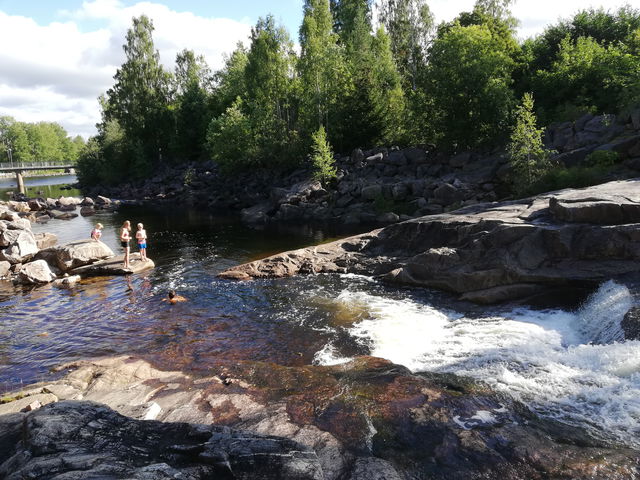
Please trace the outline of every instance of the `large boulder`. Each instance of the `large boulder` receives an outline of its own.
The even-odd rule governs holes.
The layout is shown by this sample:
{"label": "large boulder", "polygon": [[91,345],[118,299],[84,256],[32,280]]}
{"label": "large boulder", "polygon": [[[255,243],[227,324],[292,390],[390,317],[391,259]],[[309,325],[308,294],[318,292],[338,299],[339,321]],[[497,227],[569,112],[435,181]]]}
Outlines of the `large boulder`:
{"label": "large boulder", "polygon": [[35,237],[30,231],[24,230],[6,230],[2,235],[2,241],[6,246],[5,250],[0,251],[0,260],[5,260],[13,264],[23,263],[31,259],[39,251]]}
{"label": "large boulder", "polygon": [[519,201],[473,205],[450,213],[419,218],[393,225],[365,234],[310,248],[287,252],[226,270],[221,277],[237,279],[288,276],[301,272],[350,273],[373,275],[391,282],[437,288],[463,294],[479,292],[465,297],[485,302],[492,298],[500,301],[531,294],[535,285],[557,286],[573,286],[596,285],[605,280],[640,271],[640,179],[610,183],[579,190],[566,190]]}
{"label": "large boulder", "polygon": [[365,186],[361,189],[361,197],[366,200],[374,200],[378,198],[382,195],[382,186],[378,184],[369,185]]}
{"label": "large boulder", "polygon": [[17,282],[24,285],[48,283],[54,281],[56,277],[45,260],[36,260],[35,261],[25,264],[18,273],[17,278]]}
{"label": "large boulder", "polygon": [[46,260],[49,264],[58,269],[62,272],[66,272],[75,268],[90,264],[114,256],[113,251],[103,242],[91,240],[84,240],[71,243],[61,246],[56,246],[43,250],[38,254],[37,258]]}

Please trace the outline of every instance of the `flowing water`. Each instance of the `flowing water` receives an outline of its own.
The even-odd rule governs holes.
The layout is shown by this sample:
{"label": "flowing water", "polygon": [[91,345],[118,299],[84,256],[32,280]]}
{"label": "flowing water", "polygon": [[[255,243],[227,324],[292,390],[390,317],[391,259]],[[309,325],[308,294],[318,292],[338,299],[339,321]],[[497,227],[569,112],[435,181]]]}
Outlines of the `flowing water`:
{"label": "flowing water", "polygon": [[[257,360],[289,365],[340,363],[356,355],[373,354],[404,365],[417,372],[446,372],[476,378],[523,402],[540,414],[589,429],[598,436],[640,448],[640,341],[624,341],[620,325],[623,315],[636,300],[626,286],[607,281],[579,310],[506,307],[482,310],[456,301],[448,295],[422,289],[390,287],[364,277],[349,275],[322,275],[237,283],[219,280],[215,275],[227,267],[276,252],[330,240],[347,232],[299,226],[253,231],[231,220],[177,207],[168,207],[163,211],[130,207],[119,212],[34,226],[34,230],[55,232],[63,243],[87,237],[95,221],[105,224],[103,241],[117,251],[117,229],[125,219],[144,222],[149,235],[148,253],[158,266],[147,274],[86,280],[70,291],[47,286],[25,290],[0,281],[0,389],[7,390],[50,377],[49,369],[61,363],[87,357],[120,354],[143,355],[162,367],[204,372],[233,360]],[[188,298],[188,302],[171,306],[161,301],[170,288]]]}

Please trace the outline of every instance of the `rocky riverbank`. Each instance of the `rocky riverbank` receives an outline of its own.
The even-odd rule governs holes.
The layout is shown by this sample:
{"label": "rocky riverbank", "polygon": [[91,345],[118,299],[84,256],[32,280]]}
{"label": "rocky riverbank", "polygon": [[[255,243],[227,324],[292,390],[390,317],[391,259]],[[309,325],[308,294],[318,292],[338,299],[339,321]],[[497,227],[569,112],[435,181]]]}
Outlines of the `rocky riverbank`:
{"label": "rocky riverbank", "polygon": [[437,288],[461,294],[462,299],[482,303],[492,303],[530,296],[540,292],[546,287],[595,286],[605,280],[640,271],[640,179],[608,183],[583,189],[559,191],[513,202],[477,204],[449,213],[422,217],[331,243],[284,253],[229,269],[221,274],[223,278],[245,280],[252,278],[281,277],[304,273],[353,273],[371,275],[391,282]]}
{"label": "rocky riverbank", "polygon": [[0,473],[7,478],[37,477],[45,472],[70,478],[94,478],[105,475],[144,478],[209,478],[214,474],[227,478],[399,479],[403,478],[462,479],[474,478],[535,479],[631,479],[639,474],[639,452],[593,439],[579,429],[536,417],[523,405],[495,393],[482,384],[448,375],[413,375],[405,368],[374,357],[361,357],[343,365],[331,367],[284,367],[272,364],[243,362],[226,365],[210,377],[193,377],[177,371],[161,371],[141,359],[121,357],[65,365],[66,376],[60,380],[32,386],[0,407]]}
{"label": "rocky riverbank", "polygon": [[[511,169],[507,156],[499,150],[490,153],[468,152],[448,153],[439,151],[432,145],[401,149],[393,148],[356,149],[349,155],[336,155],[337,180],[324,186],[310,178],[307,170],[285,173],[263,170],[223,176],[212,162],[175,166],[164,166],[145,182],[126,184],[108,188],[101,185],[90,190],[90,195],[108,194],[117,198],[145,200],[154,203],[167,201],[190,204],[209,209],[240,212],[246,222],[258,225],[273,222],[335,222],[349,224],[388,224],[428,215],[444,213],[463,207],[502,199],[508,194]],[[586,115],[575,121],[551,125],[545,133],[545,145],[556,152],[551,159],[561,167],[585,166],[588,155],[598,150],[616,152],[619,162],[610,169],[610,180],[637,177],[640,173],[640,111],[626,116],[604,115],[600,116]]]}
{"label": "rocky riverbank", "polygon": [[79,216],[75,211],[80,206],[80,214],[85,216],[94,214],[96,209],[109,211],[118,206],[120,202],[113,202],[108,198],[100,197],[95,201],[90,198],[61,197],[57,199],[30,199],[23,201],[0,202],[0,278],[10,280],[17,284],[30,285],[44,284],[53,282],[61,286],[69,286],[78,281],[81,276],[112,275],[120,275],[137,272],[154,267],[153,261],[142,262],[133,253],[131,268],[126,270],[121,267],[122,259],[106,261],[114,258],[114,252],[104,243],[87,239],[63,245],[57,245],[57,237],[50,233],[42,233],[34,234],[31,229],[32,222],[43,223],[60,220],[66,220]]}

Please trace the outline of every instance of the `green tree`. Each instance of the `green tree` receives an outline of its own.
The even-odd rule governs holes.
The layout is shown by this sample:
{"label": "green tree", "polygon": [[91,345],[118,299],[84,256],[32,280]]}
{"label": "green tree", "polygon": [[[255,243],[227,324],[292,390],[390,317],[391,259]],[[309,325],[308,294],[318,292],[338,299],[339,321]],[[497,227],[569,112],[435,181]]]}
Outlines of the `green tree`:
{"label": "green tree", "polygon": [[395,61],[406,85],[412,90],[416,89],[420,72],[424,69],[426,62],[427,49],[433,32],[434,18],[425,0],[382,0],[380,4],[380,16],[391,41],[391,47]]}
{"label": "green tree", "polygon": [[312,138],[312,151],[311,158],[313,174],[313,177],[325,184],[337,177],[336,176],[337,172],[333,155],[330,144],[328,143],[324,127],[321,125],[316,132],[313,133]]}
{"label": "green tree", "polygon": [[345,47],[347,64],[353,85],[348,96],[343,101],[341,134],[336,141],[340,149],[348,149],[382,143],[403,142],[405,119],[405,102],[400,75],[394,62],[388,35],[380,27],[373,36],[370,15],[369,2],[352,0],[351,2],[342,2],[343,8],[350,7],[349,11],[352,16],[346,21],[342,21],[343,26],[341,34]]}
{"label": "green tree", "polygon": [[349,81],[343,50],[338,44],[338,35],[333,32],[333,21],[328,0],[306,0],[304,7],[304,17],[300,32],[301,55],[299,63],[301,100],[300,115],[301,123],[307,131],[313,131],[320,126],[324,126],[332,137],[338,134],[341,99],[348,95]]}
{"label": "green tree", "polygon": [[247,88],[245,79],[246,75],[245,71],[248,61],[248,52],[242,43],[238,43],[236,49],[225,60],[225,64],[224,68],[214,74],[214,80],[215,86],[212,100],[213,104],[214,116],[217,116],[223,113],[235,102],[238,97],[245,99],[247,98]]}
{"label": "green tree", "polygon": [[624,107],[640,94],[640,57],[626,51],[625,47],[614,45],[604,46],[591,37],[580,37],[574,41],[567,36],[561,43],[556,59],[549,69],[536,71],[531,78],[532,88],[536,96],[543,99],[540,103],[543,121],[548,122],[559,120],[573,120],[578,115],[587,111],[603,113],[616,112]]}
{"label": "green tree", "polygon": [[211,112],[209,105],[209,92],[211,88],[212,75],[203,57],[195,55],[193,51],[185,50],[178,53],[176,60],[175,79],[175,89],[177,93],[175,112],[175,138],[173,144],[174,156],[188,160],[196,160],[202,158],[205,148],[206,134]]}
{"label": "green tree", "polygon": [[247,91],[246,104],[257,146],[257,152],[262,162],[286,164],[297,157],[299,143],[296,128],[297,100],[297,79],[295,75],[296,56],[293,50],[293,45],[285,29],[276,25],[274,18],[270,16],[260,19],[252,30],[251,43],[247,57],[247,64],[245,68],[245,79]]}
{"label": "green tree", "polygon": [[256,152],[255,139],[250,120],[242,111],[243,103],[239,96],[234,103],[220,116],[212,120],[209,126],[207,136],[207,148],[211,157],[227,172],[240,170],[252,165],[256,165],[258,156]]}
{"label": "green tree", "polygon": [[544,149],[542,141],[543,129],[536,127],[537,120],[534,111],[534,99],[530,93],[526,93],[516,111],[516,124],[512,131],[508,148],[511,163],[513,167],[514,189],[517,193],[524,193],[550,169],[549,152]]}
{"label": "green tree", "polygon": [[430,61],[423,87],[429,96],[430,120],[437,140],[445,147],[463,149],[497,145],[505,137],[500,133],[508,130],[511,109],[514,102],[511,89],[512,77],[515,62],[504,48],[504,39],[485,25],[464,26],[455,24],[448,28],[442,29],[430,49]]}
{"label": "green tree", "polygon": [[126,59],[115,75],[115,85],[107,91],[105,106],[105,120],[117,120],[124,133],[123,141],[139,153],[132,158],[131,165],[122,172],[123,176],[128,174],[136,177],[144,175],[150,171],[152,165],[160,159],[163,151],[167,152],[172,130],[172,123],[169,109],[171,76],[161,66],[158,53],[154,46],[152,35],[154,28],[151,20],[144,15],[133,19],[133,26],[128,30],[124,47]]}

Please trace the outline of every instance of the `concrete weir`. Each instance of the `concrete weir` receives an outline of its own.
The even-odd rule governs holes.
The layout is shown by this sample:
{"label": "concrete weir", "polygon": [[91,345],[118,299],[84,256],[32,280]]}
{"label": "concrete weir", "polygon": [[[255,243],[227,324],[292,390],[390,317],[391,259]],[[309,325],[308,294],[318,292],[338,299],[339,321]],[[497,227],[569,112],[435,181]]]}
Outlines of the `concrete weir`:
{"label": "concrete weir", "polygon": [[96,276],[108,276],[125,275],[139,273],[156,267],[154,263],[150,258],[146,262],[141,260],[138,253],[134,253],[130,255],[130,266],[126,270],[123,266],[124,255],[120,255],[88,265],[80,267],[74,269],[71,273],[79,275],[83,277]]}

